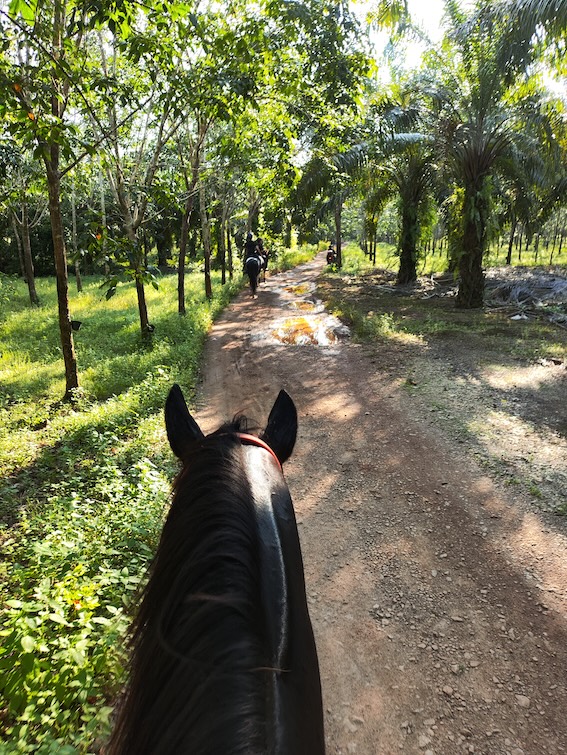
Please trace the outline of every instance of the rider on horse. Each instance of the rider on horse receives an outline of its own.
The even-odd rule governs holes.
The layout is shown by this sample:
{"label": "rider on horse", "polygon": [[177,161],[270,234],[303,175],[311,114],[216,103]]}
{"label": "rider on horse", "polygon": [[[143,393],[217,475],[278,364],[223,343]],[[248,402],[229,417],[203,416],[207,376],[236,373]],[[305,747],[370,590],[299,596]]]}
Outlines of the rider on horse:
{"label": "rider on horse", "polygon": [[258,237],[256,240],[256,250],[261,256],[263,260],[263,267],[264,271],[267,270],[268,265],[269,253],[264,247],[262,238]]}
{"label": "rider on horse", "polygon": [[252,233],[248,232],[244,247],[244,258],[243,271],[247,274],[249,278],[252,296],[255,297],[260,271],[265,268],[265,259],[258,247],[257,242],[253,242]]}

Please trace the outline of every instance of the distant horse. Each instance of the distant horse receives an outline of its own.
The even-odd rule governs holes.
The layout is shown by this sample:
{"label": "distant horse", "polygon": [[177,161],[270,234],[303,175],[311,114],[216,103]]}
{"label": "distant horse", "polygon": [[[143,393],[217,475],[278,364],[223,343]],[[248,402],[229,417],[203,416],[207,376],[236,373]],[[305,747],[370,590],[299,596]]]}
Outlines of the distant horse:
{"label": "distant horse", "polygon": [[265,269],[267,260],[264,256],[257,254],[248,256],[245,260],[244,269],[247,274],[249,279],[252,296],[256,295],[257,288],[261,271]]}
{"label": "distant horse", "polygon": [[206,438],[187,409],[180,387],[174,384],[167,399],[165,411],[167,433],[172,450],[184,464],[175,482],[173,499],[132,632],[130,677],[107,753],[117,755],[325,755],[321,690],[317,655],[306,599],[302,559],[294,511],[281,466],[292,454],[297,432],[297,411],[285,390],[278,394],[262,436],[249,435],[247,419],[239,416]]}

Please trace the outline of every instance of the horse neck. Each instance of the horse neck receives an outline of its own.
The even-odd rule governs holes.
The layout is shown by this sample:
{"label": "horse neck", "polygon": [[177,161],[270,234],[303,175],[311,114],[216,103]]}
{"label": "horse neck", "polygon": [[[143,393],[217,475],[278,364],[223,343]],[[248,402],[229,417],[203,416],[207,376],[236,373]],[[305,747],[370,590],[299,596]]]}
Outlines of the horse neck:
{"label": "horse neck", "polygon": [[237,444],[220,455],[214,443],[196,453],[177,480],[174,497],[134,627],[131,681],[117,728],[117,747],[110,752],[222,752],[265,753],[273,750],[266,721],[272,715],[265,703],[275,704],[269,670],[274,662],[271,633],[263,608],[262,553],[256,508],[242,461],[242,448]]}

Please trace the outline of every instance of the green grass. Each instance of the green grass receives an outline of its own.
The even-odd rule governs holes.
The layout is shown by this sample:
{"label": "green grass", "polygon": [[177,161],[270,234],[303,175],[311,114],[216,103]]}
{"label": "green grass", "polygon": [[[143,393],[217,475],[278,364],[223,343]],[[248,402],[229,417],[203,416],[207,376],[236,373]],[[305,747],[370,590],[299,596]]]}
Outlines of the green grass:
{"label": "green grass", "polygon": [[[440,252],[438,247],[435,252],[430,251],[424,252],[418,263],[417,268],[419,276],[441,273],[447,270],[448,261],[446,251]],[[347,244],[343,252],[343,270],[351,274],[357,274],[373,266],[357,244]],[[551,248],[546,253],[541,247],[537,259],[532,245],[527,251],[523,251],[520,258],[515,250],[512,255],[512,267],[519,266],[544,266],[549,263]],[[399,265],[399,259],[394,245],[379,243],[377,247],[377,258],[376,267],[396,273]],[[501,267],[506,265],[507,245],[499,247],[493,243],[486,256],[485,263],[486,267]],[[556,251],[552,264],[566,264],[567,260],[565,252],[559,258]]]}
{"label": "green grass", "polygon": [[[187,316],[177,316],[177,277],[162,277],[158,291],[147,287],[149,319],[156,328],[150,343],[141,338],[134,286],[123,283],[111,300],[105,301],[99,279],[85,278],[82,294],[70,288],[70,314],[83,325],[74,335],[81,386],[76,404],[63,403],[64,373],[59,344],[54,280],[37,280],[41,307],[30,308],[25,284],[0,274],[0,382],[3,388],[0,398],[0,545],[3,557],[0,574],[0,753],[85,753],[97,751],[109,735],[111,708],[123,681],[124,652],[123,641],[133,600],[158,540],[177,464],[167,445],[163,423],[163,402],[172,383],[179,382],[189,400],[194,396],[204,341],[214,319],[244,281],[221,287],[218,273],[213,273],[213,301],[205,300],[202,272],[191,272],[186,279]],[[286,268],[311,257],[314,250],[278,251],[275,267]]]}

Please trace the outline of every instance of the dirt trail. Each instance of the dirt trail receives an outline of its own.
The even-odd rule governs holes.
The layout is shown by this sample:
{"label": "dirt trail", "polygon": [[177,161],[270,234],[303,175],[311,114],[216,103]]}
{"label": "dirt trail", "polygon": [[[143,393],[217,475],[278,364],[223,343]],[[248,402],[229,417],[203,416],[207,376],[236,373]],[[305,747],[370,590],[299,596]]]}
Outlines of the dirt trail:
{"label": "dirt trail", "polygon": [[[324,261],[321,255],[315,261],[261,284],[257,300],[243,293],[216,324],[208,342],[197,416],[207,432],[240,409],[263,424],[280,387],[284,387],[295,400],[299,414],[299,442],[285,470],[299,521],[311,614],[317,641],[322,676],[328,753],[357,753],[361,755],[483,753],[487,755],[556,755],[567,751],[567,538],[513,494],[499,489],[467,455],[436,430],[415,418],[404,394],[384,373],[377,375],[366,348],[343,339],[329,345],[280,343],[291,333],[309,333],[301,317],[318,316],[312,292]],[[323,320],[323,336],[334,324]]]}

